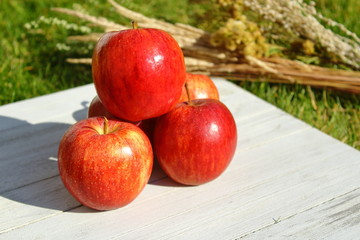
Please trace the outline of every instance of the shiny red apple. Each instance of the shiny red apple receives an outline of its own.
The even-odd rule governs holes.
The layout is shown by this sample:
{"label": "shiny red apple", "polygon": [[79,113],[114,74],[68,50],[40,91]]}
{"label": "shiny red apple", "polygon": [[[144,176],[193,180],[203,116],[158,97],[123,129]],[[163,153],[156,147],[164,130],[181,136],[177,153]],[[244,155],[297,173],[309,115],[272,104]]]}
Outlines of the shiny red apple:
{"label": "shiny red apple", "polygon": [[[218,90],[216,86],[210,77],[207,76],[202,74],[198,74],[186,73],[186,82],[189,94],[190,94],[190,99],[207,99],[205,98],[215,99],[219,100],[219,94]],[[181,102],[188,101],[188,97],[187,92],[184,85],[182,90],[182,94],[179,100],[179,102]]]}
{"label": "shiny red apple", "polygon": [[127,205],[137,197],[148,182],[152,170],[153,160],[153,151],[149,140],[142,130],[130,123],[113,120],[108,120],[102,117],[95,117],[79,121],[68,129],[65,133],[60,143],[58,153],[58,165],[61,178],[65,186],[76,199],[83,204],[91,208],[99,210],[109,210],[118,208]]}
{"label": "shiny red apple", "polygon": [[199,185],[210,181],[216,178],[223,173],[233,158],[237,143],[237,131],[235,122],[231,113],[225,105],[219,101],[214,99],[198,99],[187,102],[179,103],[176,107],[166,114],[158,118],[154,133],[154,151],[160,165],[169,177],[179,183],[187,185]]}
{"label": "shiny red apple", "polygon": [[164,31],[156,29],[145,28],[141,29],[132,29],[105,33],[99,40],[96,45],[93,53],[92,62],[92,70],[95,87],[100,100],[111,114],[119,118],[134,122],[159,116],[167,112],[176,105],[181,95],[182,89],[185,82],[185,68],[184,57],[181,49],[175,39],[170,35]]}

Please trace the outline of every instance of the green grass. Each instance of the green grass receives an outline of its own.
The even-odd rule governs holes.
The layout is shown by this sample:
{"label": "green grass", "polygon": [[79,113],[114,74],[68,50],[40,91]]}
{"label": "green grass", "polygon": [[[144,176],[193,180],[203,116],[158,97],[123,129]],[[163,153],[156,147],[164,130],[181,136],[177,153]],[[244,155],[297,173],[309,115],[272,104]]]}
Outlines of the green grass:
{"label": "green grass", "polygon": [[343,0],[316,0],[318,8],[323,15],[335,20],[340,23],[344,24],[347,28],[354,32],[359,36],[360,30],[360,26],[358,23],[360,8],[360,2],[356,0],[347,0],[349,1]]}
{"label": "green grass", "polygon": [[[43,26],[44,31],[40,33],[31,33],[23,26],[27,23],[36,20],[41,16],[56,17],[81,25],[87,23],[50,11],[50,7],[82,8],[94,15],[103,16],[124,24],[129,24],[129,21],[117,15],[106,0],[78,0],[75,5],[73,0],[44,1],[32,0],[0,0],[0,68],[0,105],[9,103],[77,86],[92,82],[90,66],[69,64],[64,60],[68,57],[90,57],[93,45],[83,45],[71,44],[72,51],[65,51],[60,49],[57,43],[66,43],[66,36],[77,32],[56,27]],[[244,82],[239,85],[284,110],[342,141],[360,150],[360,96],[341,93],[325,90],[309,88],[301,86],[261,83]],[[144,14],[171,22],[181,22],[207,28],[207,21],[201,18],[201,14],[209,10],[209,5],[203,0],[180,0],[176,1],[158,0],[145,1],[141,0],[118,0],[119,3]],[[322,13],[326,16],[342,23],[352,31],[360,35],[360,25],[357,24],[360,7],[360,0],[318,0],[317,5]]]}
{"label": "green grass", "polygon": [[[53,48],[54,44],[51,39],[43,39],[42,36],[33,37],[27,34],[24,24],[33,20],[37,19],[42,15],[49,15],[49,8],[54,5],[53,1],[18,1],[2,0],[0,3],[0,29],[0,41],[1,45],[0,52],[0,104],[4,104],[72,87],[81,84],[91,82],[91,77],[89,73],[89,67],[83,66],[70,66],[64,62],[66,56]],[[64,1],[57,1],[55,5],[64,6],[72,6]]]}

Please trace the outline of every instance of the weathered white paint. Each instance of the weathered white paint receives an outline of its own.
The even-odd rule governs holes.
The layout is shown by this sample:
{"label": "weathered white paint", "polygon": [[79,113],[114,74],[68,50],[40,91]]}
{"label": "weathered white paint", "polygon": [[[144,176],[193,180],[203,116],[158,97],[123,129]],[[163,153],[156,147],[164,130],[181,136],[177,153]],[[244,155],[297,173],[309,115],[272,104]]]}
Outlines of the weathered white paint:
{"label": "weathered white paint", "polygon": [[196,187],[183,187],[168,179],[159,167],[155,166],[150,182],[136,200],[124,208],[106,212],[97,212],[80,205],[64,188],[58,175],[56,157],[59,140],[66,129],[73,123],[86,117],[86,107],[95,95],[93,84],[0,107],[0,239],[136,239],[235,239],[239,238],[250,239],[353,239],[360,234],[359,212],[360,152],[324,134],[225,80],[215,79],[222,100],[232,112],[237,122],[238,134],[238,145],[234,159],[224,174],[212,182]]}

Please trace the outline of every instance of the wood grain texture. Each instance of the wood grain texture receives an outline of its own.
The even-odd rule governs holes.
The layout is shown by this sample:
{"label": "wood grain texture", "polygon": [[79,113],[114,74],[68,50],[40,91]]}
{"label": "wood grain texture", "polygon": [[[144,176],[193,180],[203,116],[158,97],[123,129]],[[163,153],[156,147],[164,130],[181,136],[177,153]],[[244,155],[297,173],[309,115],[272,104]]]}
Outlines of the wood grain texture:
{"label": "wood grain texture", "polygon": [[185,187],[175,183],[168,178],[156,164],[149,183],[137,199],[127,206],[117,210],[105,212],[96,212],[79,204],[64,188],[58,175],[56,158],[58,143],[64,131],[73,123],[86,117],[87,105],[95,95],[93,84],[0,107],[0,239],[108,239],[112,238],[129,239],[238,239],[274,239],[285,238],[316,239],[346,236],[350,238],[360,232],[359,222],[360,152],[326,135],[230,83],[221,79],[214,79],[220,91],[220,98],[229,108],[236,120],[238,131],[238,145],[234,159],[224,174],[210,183],[195,187]]}

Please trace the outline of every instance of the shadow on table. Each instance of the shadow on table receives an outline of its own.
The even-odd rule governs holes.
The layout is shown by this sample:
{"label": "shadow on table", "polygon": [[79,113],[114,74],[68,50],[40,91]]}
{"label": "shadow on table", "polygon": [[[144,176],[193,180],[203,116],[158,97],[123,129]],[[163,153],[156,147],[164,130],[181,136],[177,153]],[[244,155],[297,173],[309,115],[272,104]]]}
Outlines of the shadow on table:
{"label": "shadow on table", "polygon": [[[75,206],[80,205],[69,193],[62,184],[58,173],[57,158],[58,145],[64,133],[71,125],[57,122],[45,122],[37,124],[32,124],[23,120],[0,115],[0,195],[5,198],[22,203],[39,207],[58,210],[67,210]],[[82,102],[82,108],[72,114],[73,118],[77,121],[86,118],[87,112],[87,102]]]}
{"label": "shadow on table", "polygon": [[[44,208],[64,211],[76,208],[81,205],[67,190],[62,183],[58,173],[57,157],[58,145],[64,133],[72,125],[58,122],[45,122],[37,124],[32,124],[23,120],[0,115],[0,195],[5,198],[28,205]],[[149,184],[165,187],[180,187],[184,186],[175,182],[166,176],[157,162],[155,161]],[[82,102],[79,110],[75,111],[71,116],[77,121],[87,118],[88,102]],[[87,208],[79,210],[81,212],[92,212],[93,210]]]}

